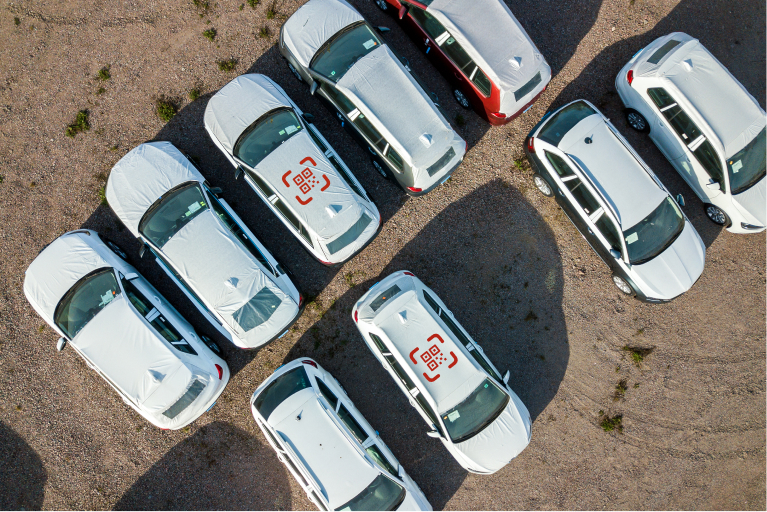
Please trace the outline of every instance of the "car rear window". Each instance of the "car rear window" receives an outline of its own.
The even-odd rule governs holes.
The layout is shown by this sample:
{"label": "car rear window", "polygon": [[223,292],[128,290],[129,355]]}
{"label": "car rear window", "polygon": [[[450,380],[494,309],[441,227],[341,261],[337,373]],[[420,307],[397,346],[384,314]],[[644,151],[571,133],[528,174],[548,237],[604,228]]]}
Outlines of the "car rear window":
{"label": "car rear window", "polygon": [[286,399],[296,393],[311,386],[308,376],[303,366],[299,366],[278,377],[265,388],[255,399],[254,406],[267,421],[273,411]]}
{"label": "car rear window", "polygon": [[451,159],[455,157],[455,149],[451,146],[441,158],[436,162],[427,168],[427,173],[432,176],[444,168],[448,163]]}
{"label": "car rear window", "polygon": [[254,296],[238,310],[234,313],[233,318],[245,332],[249,331],[265,322],[271,317],[282,302],[269,288],[264,287]]}
{"label": "car rear window", "polygon": [[379,295],[376,299],[372,301],[370,305],[371,309],[375,312],[388,300],[400,293],[401,290],[396,284],[391,287]]}
{"label": "car rear window", "polygon": [[542,82],[542,77],[539,71],[535,76],[519,89],[514,92],[515,100],[518,101],[524,97],[532,91],[538,85]]}
{"label": "car rear window", "polygon": [[373,220],[367,213],[363,213],[361,217],[344,233],[334,240],[327,244],[327,249],[331,255],[336,253],[346,247],[354,241],[357,240],[362,233]]}
{"label": "car rear window", "polygon": [[589,105],[582,101],[578,101],[569,105],[557,113],[548,120],[541,129],[538,135],[539,138],[555,146],[557,146],[567,132],[582,120],[596,113]]}
{"label": "car rear window", "polygon": [[165,411],[163,415],[170,419],[173,419],[183,411],[201,394],[205,387],[205,383],[196,379],[195,380],[186,392],[180,397],[178,401]]}
{"label": "car rear window", "polygon": [[657,64],[673,49],[681,43],[673,39],[668,41],[662,46],[648,59],[648,63],[653,64]]}

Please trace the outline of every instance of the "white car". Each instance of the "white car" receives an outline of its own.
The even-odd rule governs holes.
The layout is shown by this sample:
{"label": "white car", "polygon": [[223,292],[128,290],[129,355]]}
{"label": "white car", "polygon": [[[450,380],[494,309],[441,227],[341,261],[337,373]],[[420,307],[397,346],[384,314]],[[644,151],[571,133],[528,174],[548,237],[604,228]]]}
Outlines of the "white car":
{"label": "white car", "polygon": [[213,406],[228,383],[230,372],[227,365],[220,357],[220,350],[213,341],[196,333],[194,329],[125,259],[125,253],[111,241],[104,242],[95,231],[81,229],[64,234],[43,249],[26,271],[23,289],[28,301],[49,326],[61,336],[57,345],[59,352],[68,344],[118,393],[124,402],[153,425],[163,429],[179,429],[194,421]]}
{"label": "white car", "polygon": [[535,185],[546,197],[554,197],[577,229],[613,273],[612,280],[619,290],[640,300],[652,303],[667,302],[690,289],[701,275],[705,264],[705,246],[698,233],[658,178],[611,123],[590,102],[577,100],[554,112],[546,114],[528,135],[524,150],[535,172],[532,179]]}
{"label": "white car", "polygon": [[460,325],[442,301],[410,272],[400,270],[373,286],[353,307],[352,316],[365,342],[429,426],[428,435],[439,439],[461,466],[472,473],[489,474],[498,471],[524,450],[530,441],[532,422],[527,408],[508,385],[509,371],[502,377],[477,344]]}
{"label": "white car", "polygon": [[303,298],[284,270],[250,231],[223,198],[217,197],[222,190],[209,187],[203,176],[183,154],[169,142],[153,142],[140,145],[129,152],[113,167],[106,186],[106,195],[109,205],[121,221],[142,244],[141,256],[147,247],[160,266],[215,328],[238,347],[245,349],[259,348],[284,334],[300,315],[303,305]]}
{"label": "white car", "polygon": [[355,407],[339,383],[312,359],[300,358],[280,367],[256,389],[250,400],[252,413],[257,424],[290,472],[306,493],[309,499],[321,510],[433,510],[422,491],[405,471],[380,437]]}
{"label": "white car", "polygon": [[759,104],[738,81],[699,41],[684,33],[673,33],[658,39],[637,53],[618,74],[615,85],[626,108],[627,121],[632,128],[647,133],[701,200],[709,219],[735,233],[752,233],[764,231],[767,224],[767,211],[765,169],[765,128],[767,120]]}
{"label": "white car", "polygon": [[340,157],[309,120],[311,116],[302,112],[276,83],[264,75],[248,74],[234,79],[208,101],[204,118],[205,128],[214,142],[237,170],[234,177],[244,174],[247,183],[293,234],[309,253],[325,265],[338,265],[354,256],[373,240],[381,227],[381,217],[376,207]]}

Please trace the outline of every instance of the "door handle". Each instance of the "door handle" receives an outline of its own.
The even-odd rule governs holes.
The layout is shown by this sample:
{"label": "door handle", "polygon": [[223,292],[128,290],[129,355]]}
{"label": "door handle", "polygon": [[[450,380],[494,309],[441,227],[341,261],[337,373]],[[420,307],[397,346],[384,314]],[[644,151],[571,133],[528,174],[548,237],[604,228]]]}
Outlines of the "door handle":
{"label": "door handle", "polygon": [[460,81],[463,81],[463,76],[462,74],[458,72],[454,72],[454,76]]}

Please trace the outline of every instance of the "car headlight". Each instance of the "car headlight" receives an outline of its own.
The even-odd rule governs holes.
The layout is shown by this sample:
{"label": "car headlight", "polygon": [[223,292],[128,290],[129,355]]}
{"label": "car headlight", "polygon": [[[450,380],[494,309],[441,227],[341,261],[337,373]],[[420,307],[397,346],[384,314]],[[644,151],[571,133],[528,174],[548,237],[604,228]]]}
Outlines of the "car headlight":
{"label": "car headlight", "polygon": [[743,229],[752,230],[758,230],[765,229],[765,227],[741,222],[741,226]]}

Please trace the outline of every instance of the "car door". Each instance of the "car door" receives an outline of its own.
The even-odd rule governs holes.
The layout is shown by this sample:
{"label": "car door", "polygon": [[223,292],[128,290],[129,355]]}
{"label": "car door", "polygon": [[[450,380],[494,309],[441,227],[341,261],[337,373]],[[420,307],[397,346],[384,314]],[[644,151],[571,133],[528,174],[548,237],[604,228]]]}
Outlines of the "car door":
{"label": "car door", "polygon": [[453,73],[459,73],[459,71],[434,41],[447,31],[445,27],[437,20],[427,13],[423,7],[403,1],[403,4],[407,6],[407,12],[402,21],[411,35],[414,35],[413,39],[420,44],[427,56],[440,71],[453,82]]}

